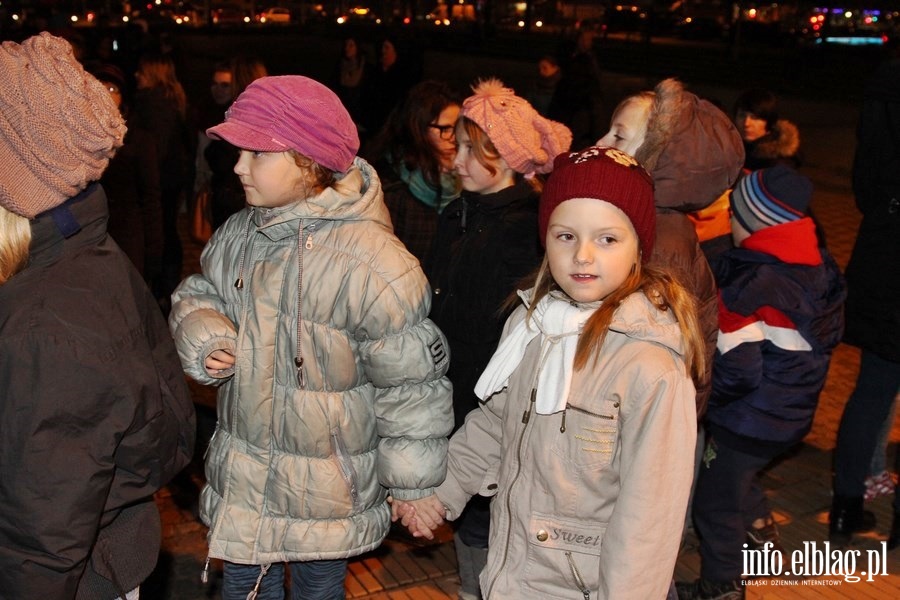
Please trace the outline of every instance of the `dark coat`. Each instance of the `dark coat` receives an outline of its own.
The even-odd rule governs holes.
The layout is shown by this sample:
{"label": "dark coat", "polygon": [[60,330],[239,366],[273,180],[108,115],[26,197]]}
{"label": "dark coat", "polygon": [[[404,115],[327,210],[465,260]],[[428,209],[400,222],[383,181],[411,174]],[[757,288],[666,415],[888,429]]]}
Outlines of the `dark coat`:
{"label": "dark coat", "polygon": [[132,128],[127,133],[123,145],[110,162],[101,179],[101,183],[108,198],[109,208],[108,233],[124,251],[148,282],[160,274],[163,246],[163,232],[161,194],[156,149],[153,137],[147,132],[138,128]]}
{"label": "dark coat", "polygon": [[729,445],[753,452],[754,443],[736,444],[735,440],[758,440],[772,444],[789,444],[799,441],[810,429],[821,389],[824,385],[832,351],[840,340],[843,330],[844,283],[837,265],[826,251],[818,247],[811,218],[763,229],[755,233],[739,247],[726,252],[713,265],[720,287],[719,334],[713,370],[713,385],[707,415],[716,436],[723,428],[732,439]]}
{"label": "dark coat", "polygon": [[848,289],[846,341],[894,362],[900,362],[900,303],[896,300],[900,294],[900,58],[883,65],[876,73],[866,90],[857,133],[858,142],[853,168],[853,186],[857,205],[863,216],[853,252],[846,271]]}
{"label": "dark coat", "polygon": [[431,317],[448,338],[452,357],[448,375],[454,387],[454,408],[457,427],[462,423],[467,413],[478,405],[473,387],[498,345],[506,315],[502,310],[502,305],[524,277],[539,266],[543,255],[539,240],[537,223],[538,195],[526,181],[496,193],[487,195],[467,194],[451,203],[442,213],[430,265],[429,279],[433,294]]}
{"label": "dark coat", "polygon": [[160,520],[152,495],[190,461],[194,440],[194,412],[179,360],[158,306],[129,260],[106,235],[106,197],[97,184],[64,205],[81,229],[64,239],[49,212],[32,220],[31,260],[27,267],[0,287],[0,468],[0,590],[3,597],[29,599],[112,599],[134,588],[154,569],[160,546]]}
{"label": "dark coat", "polygon": [[388,208],[395,234],[421,263],[423,268],[427,273],[428,267],[427,262],[430,256],[438,228],[439,214],[436,207],[440,198],[441,190],[436,186],[434,190],[434,206],[430,206],[417,199],[387,160],[381,160],[374,165],[381,178],[385,204]]}

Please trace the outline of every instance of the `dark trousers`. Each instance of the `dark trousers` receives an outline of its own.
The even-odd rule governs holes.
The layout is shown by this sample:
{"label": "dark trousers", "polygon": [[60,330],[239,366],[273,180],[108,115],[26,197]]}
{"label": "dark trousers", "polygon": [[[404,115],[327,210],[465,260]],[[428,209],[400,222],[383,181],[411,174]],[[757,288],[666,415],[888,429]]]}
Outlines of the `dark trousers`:
{"label": "dark trousers", "polygon": [[759,472],[777,456],[783,452],[783,448],[772,449],[768,454],[764,448],[759,455],[744,453],[717,442],[711,436],[700,469],[693,501],[693,514],[695,526],[700,538],[701,577],[712,582],[727,582],[741,578],[743,569],[742,550],[748,528],[756,519],[767,517],[770,513],[766,497],[758,477]]}
{"label": "dark trousers", "polygon": [[[290,600],[342,600],[346,597],[344,586],[347,570],[347,559],[295,562],[287,563],[290,570],[291,584]],[[272,563],[268,571],[260,578],[262,573],[260,565],[241,565],[225,561],[224,566],[224,575],[222,591],[222,600],[245,600],[250,591],[253,590],[259,580],[257,600],[283,600],[285,596],[284,582],[285,576],[285,563]]]}
{"label": "dark trousers", "polygon": [[[886,360],[864,349],[861,354],[860,369],[856,386],[845,407],[839,428],[834,457],[835,476],[834,481],[834,493],[846,497],[863,497],[865,490],[865,481],[881,427],[891,413],[891,408],[900,389],[900,363]],[[900,510],[900,496],[895,494],[894,511]]]}

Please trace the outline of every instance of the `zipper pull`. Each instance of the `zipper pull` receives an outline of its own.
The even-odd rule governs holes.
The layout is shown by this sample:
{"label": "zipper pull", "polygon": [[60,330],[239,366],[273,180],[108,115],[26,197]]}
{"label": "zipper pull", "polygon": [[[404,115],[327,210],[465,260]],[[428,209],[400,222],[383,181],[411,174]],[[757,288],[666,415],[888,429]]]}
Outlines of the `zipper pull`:
{"label": "zipper pull", "polygon": [[562,416],[560,429],[560,433],[565,433],[566,429],[566,410],[565,408],[562,412]]}
{"label": "zipper pull", "polygon": [[303,370],[303,358],[295,358],[295,362],[296,368],[298,385],[300,389],[305,389],[306,385],[305,376]]}
{"label": "zipper pull", "polygon": [[313,247],[313,236],[311,232],[310,234],[308,234],[306,243],[305,244],[305,248],[310,251]]}
{"label": "zipper pull", "polygon": [[530,395],[530,402],[528,408],[524,412],[522,418],[522,423],[526,424],[529,422],[532,409],[536,401],[536,388],[533,388]]}

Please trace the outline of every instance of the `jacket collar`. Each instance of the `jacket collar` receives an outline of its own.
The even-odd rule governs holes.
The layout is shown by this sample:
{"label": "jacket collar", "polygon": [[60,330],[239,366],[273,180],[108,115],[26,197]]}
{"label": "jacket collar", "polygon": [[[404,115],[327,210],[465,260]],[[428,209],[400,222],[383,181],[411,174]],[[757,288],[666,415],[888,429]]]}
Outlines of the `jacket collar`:
{"label": "jacket collar", "polygon": [[374,221],[390,227],[390,217],[384,201],[380,181],[376,172],[367,162],[360,158],[356,158],[353,166],[344,177],[333,186],[311,198],[273,209],[254,208],[252,218],[259,232],[274,240],[283,239],[297,234],[296,220]]}
{"label": "jacket collar", "polygon": [[104,189],[97,183],[93,183],[80,193],[56,208],[40,214],[31,222],[32,238],[30,247],[29,266],[51,264],[59,259],[64,246],[75,246],[82,247],[98,243],[106,237],[108,216],[107,199]]}
{"label": "jacket collar", "polygon": [[815,226],[811,218],[806,217],[799,220],[764,228],[752,234],[741,244],[741,248],[766,254],[788,264],[815,266],[820,265],[823,261],[815,233]]}

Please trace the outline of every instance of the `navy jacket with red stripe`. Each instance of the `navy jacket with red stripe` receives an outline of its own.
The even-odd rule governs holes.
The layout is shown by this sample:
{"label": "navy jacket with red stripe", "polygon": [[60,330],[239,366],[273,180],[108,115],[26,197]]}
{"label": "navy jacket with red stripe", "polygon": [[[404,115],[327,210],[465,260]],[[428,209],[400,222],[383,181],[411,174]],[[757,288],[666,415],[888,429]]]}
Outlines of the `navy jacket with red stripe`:
{"label": "navy jacket with red stripe", "polygon": [[742,245],[721,255],[713,266],[719,288],[719,332],[713,368],[713,389],[707,416],[713,430],[741,439],[783,444],[799,441],[810,430],[820,391],[824,385],[832,351],[841,338],[843,330],[843,308],[846,292],[841,272],[827,251],[818,247],[812,219],[804,219],[763,229],[751,235]]}

